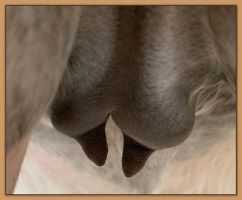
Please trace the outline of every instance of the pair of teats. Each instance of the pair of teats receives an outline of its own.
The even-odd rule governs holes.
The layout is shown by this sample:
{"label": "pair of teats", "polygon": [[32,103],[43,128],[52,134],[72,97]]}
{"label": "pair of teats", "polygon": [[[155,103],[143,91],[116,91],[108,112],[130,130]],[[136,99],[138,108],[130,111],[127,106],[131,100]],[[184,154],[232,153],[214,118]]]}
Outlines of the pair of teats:
{"label": "pair of teats", "polygon": [[[224,70],[225,63],[220,54],[215,37],[210,36],[214,27],[210,27],[210,14],[214,18],[221,18],[225,12],[227,19],[226,24],[213,24],[217,26],[227,26],[226,31],[234,22],[234,7],[211,8],[204,6],[169,6],[115,7],[101,6],[99,7],[86,7],[83,11],[67,68],[54,101],[51,107],[51,118],[54,125],[58,130],[76,139],[82,146],[88,157],[95,163],[100,166],[104,164],[107,156],[108,150],[105,133],[105,127],[107,118],[110,114],[124,134],[124,141],[122,163],[124,174],[129,177],[137,173],[144,165],[146,161],[153,151],[171,147],[181,143],[187,138],[193,126],[197,96],[196,91],[198,87],[206,87],[228,77]],[[218,33],[224,36],[223,40],[234,50],[231,39],[235,31],[232,26],[230,34]]]}
{"label": "pair of teats", "polygon": [[[75,138],[81,145],[84,151],[88,157],[92,161],[99,166],[100,166],[104,165],[107,157],[108,152],[108,148],[106,139],[105,130],[106,122],[104,122],[104,123],[97,127]],[[138,172],[144,165],[146,161],[151,154],[154,150],[148,148],[138,143],[129,137],[125,135],[124,136],[123,154],[122,161],[122,167],[125,175],[128,177],[132,176]]]}

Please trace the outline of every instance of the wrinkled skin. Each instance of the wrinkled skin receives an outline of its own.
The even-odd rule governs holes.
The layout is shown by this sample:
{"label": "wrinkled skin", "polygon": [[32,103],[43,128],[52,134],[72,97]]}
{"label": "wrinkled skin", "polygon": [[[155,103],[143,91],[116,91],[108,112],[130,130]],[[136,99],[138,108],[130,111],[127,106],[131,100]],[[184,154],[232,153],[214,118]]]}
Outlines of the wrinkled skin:
{"label": "wrinkled skin", "polygon": [[[236,72],[235,54],[236,46],[236,6],[161,6],[121,7],[107,6],[85,7],[47,7],[20,7],[16,6],[7,8],[6,56],[7,104],[6,112],[7,130],[6,134],[7,150],[7,194],[12,192],[26,147],[30,130],[48,108],[53,125],[61,132],[74,138],[81,144],[88,157],[99,165],[104,165],[108,150],[105,134],[105,123],[110,114],[124,134],[124,148],[122,162],[124,172],[126,176],[132,176],[140,170],[153,151],[175,146],[181,143],[188,137],[194,122],[197,94],[198,88],[207,87],[223,79],[228,83],[235,94]],[[14,164],[17,169],[11,169]]]}

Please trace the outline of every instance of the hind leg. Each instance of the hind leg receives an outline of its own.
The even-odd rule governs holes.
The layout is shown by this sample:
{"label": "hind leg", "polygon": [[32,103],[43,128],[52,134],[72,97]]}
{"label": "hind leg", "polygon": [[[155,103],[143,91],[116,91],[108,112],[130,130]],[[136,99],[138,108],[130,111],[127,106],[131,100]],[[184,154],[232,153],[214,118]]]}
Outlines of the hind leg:
{"label": "hind leg", "polygon": [[46,110],[50,103],[58,87],[59,82],[64,71],[65,66],[71,47],[77,27],[80,15],[79,11],[79,7],[70,7],[62,6],[58,7],[46,6],[8,6],[6,10],[6,89],[6,193],[9,194],[13,192],[14,188],[29,139],[31,130]]}

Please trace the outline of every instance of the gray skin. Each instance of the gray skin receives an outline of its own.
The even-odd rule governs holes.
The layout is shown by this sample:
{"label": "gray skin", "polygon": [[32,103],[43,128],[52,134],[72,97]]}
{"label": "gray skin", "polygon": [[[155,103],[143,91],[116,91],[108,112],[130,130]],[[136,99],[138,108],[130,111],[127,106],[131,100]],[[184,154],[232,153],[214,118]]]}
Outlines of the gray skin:
{"label": "gray skin", "polygon": [[7,155],[31,129],[37,122],[53,101],[49,110],[54,126],[62,132],[77,139],[90,159],[99,165],[104,165],[108,151],[105,133],[105,122],[110,114],[124,133],[124,148],[122,162],[125,175],[132,176],[140,170],[151,153],[155,150],[171,147],[181,143],[188,137],[193,125],[198,87],[206,87],[223,79],[230,85],[232,91],[236,92],[236,6],[148,6],[130,7],[100,6],[91,7],[69,6],[8,6],[6,10],[6,151]]}
{"label": "gray skin", "polygon": [[58,91],[50,108],[50,114],[53,125],[61,132],[77,139],[90,159],[99,165],[104,165],[108,151],[105,135],[105,123],[109,114],[124,133],[124,147],[122,163],[125,176],[132,176],[142,168],[151,153],[156,150],[172,147],[181,143],[189,136],[194,123],[197,94],[196,92],[199,87],[207,87],[224,79],[235,93],[236,65],[235,59],[236,41],[236,6],[148,6],[130,7],[99,6],[95,7],[84,7],[78,30],[76,34],[73,48]]}

